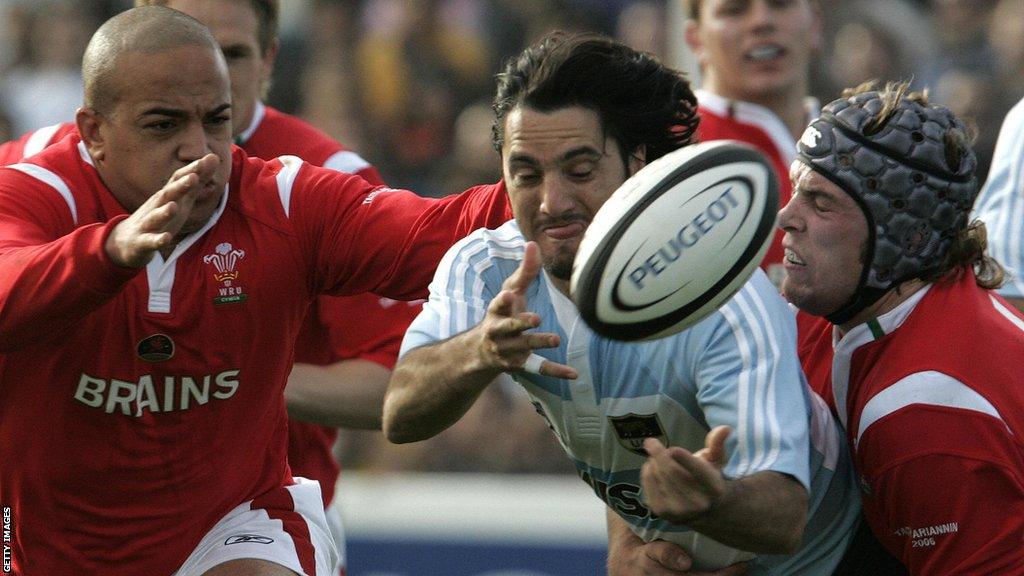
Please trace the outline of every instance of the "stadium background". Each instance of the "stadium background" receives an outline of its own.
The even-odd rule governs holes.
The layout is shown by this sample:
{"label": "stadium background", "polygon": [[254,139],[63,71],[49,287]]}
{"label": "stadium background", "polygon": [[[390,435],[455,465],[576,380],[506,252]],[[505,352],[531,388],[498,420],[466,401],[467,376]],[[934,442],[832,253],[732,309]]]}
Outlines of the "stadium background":
{"label": "stadium background", "polygon": [[[698,77],[682,39],[682,0],[282,0],[282,46],[268,103],[307,119],[376,165],[389,184],[436,197],[500,177],[499,160],[490,145],[490,99],[494,75],[505,59],[551,28],[598,31],[655,54]],[[462,421],[432,441],[392,447],[378,433],[344,432],[337,448],[343,467],[337,501],[350,528],[350,576],[567,576],[599,573],[603,564],[603,507],[576,478],[550,432],[515,386],[493,386]],[[812,68],[812,94],[827,103],[843,88],[868,79],[909,79],[978,127],[977,146],[984,176],[1003,114],[1024,95],[1024,3],[1020,0],[821,0],[826,45]],[[0,0],[0,140],[7,140],[29,130],[72,118],[81,97],[80,57],[88,38],[103,20],[131,4],[123,0]]]}

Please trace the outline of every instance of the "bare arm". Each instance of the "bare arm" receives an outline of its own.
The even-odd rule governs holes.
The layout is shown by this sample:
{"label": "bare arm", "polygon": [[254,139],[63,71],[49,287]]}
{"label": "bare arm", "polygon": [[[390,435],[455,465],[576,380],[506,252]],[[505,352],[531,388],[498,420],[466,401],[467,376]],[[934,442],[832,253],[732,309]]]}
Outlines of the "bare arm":
{"label": "bare arm", "polygon": [[608,544],[608,576],[736,576],[746,573],[746,565],[741,562],[712,573],[688,571],[692,563],[685,550],[676,544],[661,540],[645,542],[632,532],[625,520],[609,508],[607,512]]}
{"label": "bare arm", "polygon": [[302,363],[295,364],[289,376],[285,394],[289,416],[298,420],[327,426],[357,429],[381,430],[381,415],[384,396],[391,370],[372,361],[360,359],[348,359],[324,366]]}
{"label": "bare arm", "polygon": [[756,553],[775,554],[792,553],[799,548],[807,518],[808,494],[803,485],[789,475],[770,471],[759,472],[742,478],[726,479],[720,470],[725,461],[724,448],[730,429],[722,425],[708,433],[704,450],[693,453],[679,447],[666,447],[655,439],[647,439],[644,444],[649,456],[643,467],[641,475],[645,498],[652,511],[670,522],[684,524],[726,545]]}
{"label": "bare arm", "polygon": [[[525,332],[540,325],[540,318],[534,313],[526,312],[526,289],[539,273],[540,260],[536,245],[529,242],[522,262],[516,272],[505,281],[500,292],[489,304],[485,317],[477,326],[448,340],[412,350],[398,362],[392,375],[384,401],[383,422],[384,433],[391,442],[400,443],[422,440],[434,436],[454,423],[469,409],[486,386],[503,372],[520,371],[534,349],[556,347],[560,341],[556,334]],[[575,378],[577,373],[571,368],[545,360],[540,367],[540,373],[559,378]]]}

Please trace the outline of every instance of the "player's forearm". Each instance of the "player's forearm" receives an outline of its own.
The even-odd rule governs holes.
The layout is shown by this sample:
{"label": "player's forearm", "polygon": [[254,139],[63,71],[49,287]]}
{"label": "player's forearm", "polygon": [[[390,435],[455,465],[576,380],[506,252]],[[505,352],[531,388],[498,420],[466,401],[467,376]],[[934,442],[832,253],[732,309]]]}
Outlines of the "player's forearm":
{"label": "player's forearm", "polygon": [[690,527],[724,544],[747,551],[763,554],[785,554],[794,552],[799,548],[807,520],[808,492],[798,481],[785,474],[767,471],[729,481],[726,493],[705,514],[686,522]]}
{"label": "player's forearm", "polygon": [[626,562],[629,551],[638,546],[642,545],[642,540],[634,534],[625,520],[609,508],[606,508],[608,539],[607,561],[609,575],[618,574]]}
{"label": "player's forearm", "polygon": [[392,374],[385,397],[383,416],[383,429],[386,437],[393,443],[414,442],[432,437],[449,427],[465,414],[488,384],[501,374],[501,370],[483,364],[475,351],[471,330],[443,342],[414,349],[398,361]]}
{"label": "player's forearm", "polygon": [[19,246],[2,235],[8,230],[0,228],[0,334],[0,351],[14,348],[52,336],[59,332],[59,328],[74,324],[114,298],[127,283],[139,273],[139,269],[121,268],[112,263],[103,251],[104,238],[113,224],[82,226],[69,234],[45,245],[31,246]]}
{"label": "player's forearm", "polygon": [[289,417],[316,424],[344,428],[381,430],[381,414],[390,371],[383,366],[369,360],[351,359],[324,366],[298,363],[293,366],[285,392]]}

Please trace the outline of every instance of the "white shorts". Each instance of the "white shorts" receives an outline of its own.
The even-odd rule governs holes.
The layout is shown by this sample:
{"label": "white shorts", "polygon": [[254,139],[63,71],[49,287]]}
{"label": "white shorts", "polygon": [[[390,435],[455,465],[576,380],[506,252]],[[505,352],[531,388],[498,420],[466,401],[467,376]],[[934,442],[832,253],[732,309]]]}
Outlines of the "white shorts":
{"label": "white shorts", "polygon": [[266,493],[235,508],[221,519],[204,537],[179,569],[173,576],[201,576],[207,571],[228,561],[240,559],[261,559],[283,566],[303,576],[335,576],[338,556],[324,512],[319,485],[316,481],[295,477],[296,484]]}
{"label": "white shorts", "polygon": [[332,572],[338,576],[346,576],[346,570],[345,537],[341,513],[336,499],[328,507],[325,511],[328,526],[329,526],[338,555],[337,571]]}

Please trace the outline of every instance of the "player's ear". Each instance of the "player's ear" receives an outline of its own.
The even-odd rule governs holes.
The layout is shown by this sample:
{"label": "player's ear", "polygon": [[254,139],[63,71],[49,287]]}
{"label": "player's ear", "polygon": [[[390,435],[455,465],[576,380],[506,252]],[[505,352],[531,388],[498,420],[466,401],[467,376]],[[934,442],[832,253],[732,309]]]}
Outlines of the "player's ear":
{"label": "player's ear", "polygon": [[628,166],[628,176],[631,176],[635,174],[646,165],[646,150],[645,146],[641,145],[629,155]]}
{"label": "player's ear", "polygon": [[76,113],[76,122],[77,128],[83,143],[86,147],[93,159],[99,161],[103,159],[105,148],[105,141],[100,128],[105,119],[102,115],[93,108],[89,107],[80,107]]}

